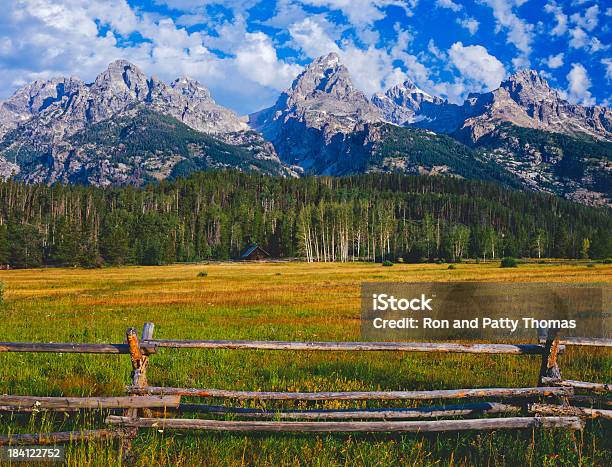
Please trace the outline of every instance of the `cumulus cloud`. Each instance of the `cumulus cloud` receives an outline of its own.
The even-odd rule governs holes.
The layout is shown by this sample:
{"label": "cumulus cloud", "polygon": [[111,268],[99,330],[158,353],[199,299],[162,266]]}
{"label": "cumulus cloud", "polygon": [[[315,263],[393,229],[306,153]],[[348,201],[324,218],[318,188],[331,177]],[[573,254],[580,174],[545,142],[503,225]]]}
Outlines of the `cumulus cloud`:
{"label": "cumulus cloud", "polygon": [[324,7],[342,12],[352,24],[359,25],[369,25],[385,17],[385,9],[390,6],[394,6],[402,8],[406,13],[410,13],[410,6],[416,6],[416,0],[404,1],[406,0],[302,0],[302,3],[313,6]]}
{"label": "cumulus cloud", "polygon": [[269,37],[261,32],[246,34],[244,43],[237,49],[235,61],[236,65],[242,76],[246,75],[250,75],[255,82],[264,86],[269,86],[277,89],[281,89],[287,86],[301,70],[301,66],[284,63],[278,59],[276,51]]}
{"label": "cumulus cloud", "polygon": [[474,35],[478,30],[480,23],[475,18],[469,17],[468,17],[461,19],[462,18],[457,18],[457,23],[469,31],[471,35]]}
{"label": "cumulus cloud", "polygon": [[578,12],[571,15],[570,22],[573,26],[569,31],[569,47],[576,49],[583,49],[591,53],[595,53],[609,48],[609,45],[602,43],[600,39],[592,34],[599,24],[599,6],[596,4],[585,9],[582,13]]}
{"label": "cumulus cloud", "polygon": [[297,47],[303,51],[309,58],[314,58],[332,52],[340,53],[340,49],[333,39],[327,33],[321,20],[317,20],[312,18],[307,18],[299,22],[295,23],[289,27],[289,32]]}
{"label": "cumulus cloud", "polygon": [[545,60],[544,61],[549,68],[554,69],[561,67],[564,63],[564,53],[560,53],[555,55],[551,55]]}
{"label": "cumulus cloud", "polygon": [[593,31],[598,25],[599,5],[593,5],[585,10],[584,14],[577,13],[573,14],[570,18],[572,22],[583,29],[587,31]]}
{"label": "cumulus cloud", "polygon": [[595,105],[595,100],[590,91],[591,85],[591,81],[585,68],[581,63],[573,63],[570,71],[567,76],[568,82],[567,96],[569,100],[575,102],[590,106]]}
{"label": "cumulus cloud", "polygon": [[570,47],[578,49],[582,48],[587,46],[589,42],[589,38],[586,32],[580,27],[577,27],[570,30],[570,38],[569,43]]}
{"label": "cumulus cloud", "polygon": [[612,59],[608,58],[606,58],[601,60],[601,63],[606,67],[606,71],[605,75],[608,80],[612,80]]}
{"label": "cumulus cloud", "polygon": [[507,31],[507,41],[513,44],[526,58],[532,51],[532,43],[534,36],[533,30],[534,26],[519,18],[513,11],[514,7],[518,7],[525,3],[526,0],[479,0],[483,3],[492,8],[493,14],[497,22],[498,29]]}
{"label": "cumulus cloud", "polygon": [[436,5],[441,8],[444,8],[449,9],[455,12],[461,11],[462,7],[462,6],[456,3],[451,0],[436,0]]}
{"label": "cumulus cloud", "polygon": [[562,7],[553,1],[546,4],[544,8],[546,12],[553,14],[556,22],[555,26],[550,31],[553,36],[563,36],[567,32],[568,26],[568,17],[563,11]]}
{"label": "cumulus cloud", "polygon": [[462,42],[455,42],[448,51],[448,55],[451,63],[461,72],[462,76],[478,86],[483,90],[489,90],[497,87],[506,75],[506,70],[503,64],[495,57],[488,52],[486,48],[480,45],[472,45],[464,46]]}

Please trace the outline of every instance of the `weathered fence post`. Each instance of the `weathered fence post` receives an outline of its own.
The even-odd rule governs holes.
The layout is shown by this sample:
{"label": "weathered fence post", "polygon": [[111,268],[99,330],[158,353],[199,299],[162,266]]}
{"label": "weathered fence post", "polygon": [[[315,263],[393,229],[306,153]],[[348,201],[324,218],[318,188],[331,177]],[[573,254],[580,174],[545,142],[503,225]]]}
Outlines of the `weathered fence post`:
{"label": "weathered fence post", "polygon": [[559,351],[560,344],[559,339],[559,330],[552,328],[548,330],[542,358],[540,371],[539,375],[538,386],[542,387],[546,385],[544,378],[561,379],[561,373],[557,362],[557,358]]}
{"label": "weathered fence post", "polygon": [[[137,330],[134,328],[129,328],[126,332],[126,338],[129,349],[132,366],[131,380],[133,386],[143,387],[147,385],[146,368],[148,362],[148,358],[142,351],[138,341]],[[127,464],[131,464],[131,449],[133,439],[138,435],[138,428],[133,428],[126,432],[121,444],[121,448],[123,460]],[[138,417],[138,408],[132,408],[125,411],[125,416],[133,419]],[[152,327],[147,327],[146,332],[152,335]],[[145,334],[145,330],[143,327],[143,338]]]}

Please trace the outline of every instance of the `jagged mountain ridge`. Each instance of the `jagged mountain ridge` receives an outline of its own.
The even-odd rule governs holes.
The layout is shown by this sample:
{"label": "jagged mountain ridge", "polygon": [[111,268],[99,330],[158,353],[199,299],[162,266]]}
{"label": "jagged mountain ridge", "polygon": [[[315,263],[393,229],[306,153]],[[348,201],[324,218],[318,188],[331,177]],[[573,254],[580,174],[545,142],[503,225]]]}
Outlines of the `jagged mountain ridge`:
{"label": "jagged mountain ridge", "polygon": [[149,78],[136,66],[125,60],[115,60],[89,85],[78,78],[56,78],[48,80],[38,80],[23,87],[8,99],[0,103],[0,137],[13,128],[36,118],[41,123],[51,126],[54,136],[60,137],[74,133],[88,125],[104,120],[131,108],[136,104],[144,104],[159,112],[176,118],[194,129],[211,134],[221,134],[249,129],[235,113],[215,103],[208,90],[196,81],[188,78],[178,78],[169,85],[153,76]]}
{"label": "jagged mountain ridge", "polygon": [[345,166],[341,158],[347,147],[348,140],[347,135],[364,129],[365,124],[381,121],[379,109],[371,103],[364,93],[354,86],[347,68],[341,63],[338,54],[332,53],[314,60],[293,82],[290,88],[281,94],[274,106],[250,115],[248,121],[252,128],[262,133],[264,138],[272,142],[284,162],[301,167],[308,174],[321,174],[334,175],[340,173],[336,166]]}
{"label": "jagged mountain ridge", "polygon": [[481,137],[489,133],[501,122],[511,123],[517,126],[576,136],[588,135],[598,139],[612,140],[612,110],[602,106],[586,107],[569,103],[534,70],[522,70],[512,75],[500,84],[499,88],[482,94],[471,93],[462,105],[453,104],[435,96],[430,96],[417,88],[413,83],[409,82],[391,88],[384,94],[374,95],[373,103],[383,109],[385,117],[392,123],[400,125],[412,124],[440,132],[453,134],[470,144],[476,144]]}
{"label": "jagged mountain ridge", "polygon": [[[273,107],[251,115],[248,122],[273,143],[281,159],[288,164],[297,164],[308,174],[342,175],[352,171],[377,170],[436,173],[465,176],[457,172],[460,163],[450,167],[441,161],[450,159],[440,157],[437,164],[432,157],[420,158],[432,162],[429,166],[415,165],[415,158],[408,152],[403,156],[396,154],[387,162],[376,156],[375,148],[383,146],[389,132],[379,130],[371,124],[385,122],[402,127],[417,127],[449,135],[475,149],[472,153],[461,152],[476,166],[483,159],[522,179],[524,188],[555,193],[577,201],[593,204],[610,204],[609,190],[602,188],[602,183],[594,183],[592,174],[597,170],[610,171],[610,165],[601,153],[584,155],[582,177],[568,177],[567,169],[557,170],[554,166],[566,167],[573,155],[564,150],[583,142],[585,137],[612,145],[612,114],[606,107],[585,107],[567,102],[536,71],[526,70],[512,75],[491,92],[470,95],[462,105],[454,104],[421,90],[416,84],[408,80],[372,97],[370,101],[361,93],[356,92],[347,69],[341,64],[337,54],[329,54],[314,61],[296,79],[290,88],[282,94]],[[565,135],[566,139],[543,138],[549,142],[535,148],[516,140],[516,134],[495,131],[506,124],[527,129]],[[422,138],[426,136],[399,132],[392,132],[405,138]],[[362,135],[363,144],[358,146],[350,135]],[[399,144],[398,147],[415,148],[414,144]],[[567,138],[576,139],[569,144]],[[441,155],[445,151],[432,151]]]}
{"label": "jagged mountain ridge", "polygon": [[[124,60],[118,60],[113,62],[89,84],[75,77],[36,81],[25,86],[8,99],[0,103],[0,176],[6,178],[12,175],[29,182],[47,183],[80,181],[100,185],[120,183],[135,183],[167,176],[173,168],[167,164],[178,163],[191,155],[183,153],[167,154],[168,148],[151,146],[139,154],[124,155],[131,163],[118,166],[113,163],[117,151],[83,151],[75,147],[78,135],[103,122],[111,122],[108,129],[125,124],[126,120],[144,115],[142,109],[175,119],[192,129],[215,138],[220,142],[236,147],[239,152],[249,149],[253,164],[239,164],[239,168],[250,167],[256,170],[262,167],[261,160],[273,161],[264,172],[279,175],[293,175],[279,161],[273,147],[254,132],[232,111],[216,104],[208,90],[198,82],[189,78],[179,78],[167,84],[154,77],[148,77],[136,66]],[[217,160],[205,167],[228,167]],[[105,146],[104,138],[91,144]],[[154,127],[165,127],[157,122]],[[156,166],[159,172],[151,171]],[[201,153],[194,151],[194,157]],[[203,164],[192,164],[197,167]]]}
{"label": "jagged mountain ridge", "polygon": [[[490,92],[470,95],[461,106],[427,93],[408,80],[370,98],[353,85],[349,72],[335,53],[313,60],[271,107],[250,115],[247,120],[215,103],[207,89],[190,78],[179,78],[168,84],[146,75],[134,65],[122,60],[115,61],[90,84],[73,77],[31,82],[0,104],[0,176],[47,183],[80,181],[93,184],[140,183],[194,170],[229,167],[280,175],[341,175],[372,171],[441,174],[497,180],[512,186],[519,179],[524,188],[555,193],[581,202],[610,205],[610,166],[608,144],[612,144],[610,110],[603,107],[584,107],[566,102],[539,74],[529,70],[514,74]],[[151,138],[158,146],[131,144],[128,133],[116,132],[118,127],[127,131],[129,118],[136,119],[130,126],[136,131],[143,115],[146,128],[162,128],[166,137],[183,141],[186,132],[179,123],[229,146],[219,152],[216,144],[198,146],[199,137],[189,134],[189,149],[165,146],[158,138]],[[433,134],[446,134],[471,147],[455,146]],[[132,153],[110,149],[109,140],[129,148]],[[536,135],[508,129],[506,125],[541,132]],[[595,153],[579,151],[582,160],[576,161],[574,148],[583,147]],[[93,126],[98,139],[83,141],[83,135],[91,135]],[[403,131],[403,127],[421,128],[426,131]],[[547,137],[545,132],[562,135],[567,138]],[[183,136],[177,139],[170,135],[174,130]],[[575,175],[568,172],[570,167],[579,167]],[[111,133],[102,136],[100,127]],[[174,119],[171,125],[162,116]],[[78,148],[85,143],[89,149]]]}

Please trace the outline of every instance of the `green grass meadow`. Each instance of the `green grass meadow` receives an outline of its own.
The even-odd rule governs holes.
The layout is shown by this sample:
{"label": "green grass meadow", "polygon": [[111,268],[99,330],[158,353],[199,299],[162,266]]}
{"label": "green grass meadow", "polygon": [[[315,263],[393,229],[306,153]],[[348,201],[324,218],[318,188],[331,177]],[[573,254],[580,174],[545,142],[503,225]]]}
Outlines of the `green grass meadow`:
{"label": "green grass meadow", "polygon": [[[48,269],[0,271],[0,279],[5,285],[4,303],[0,307],[0,341],[75,342],[102,343],[124,341],[126,328],[136,326],[141,332],[144,321],[154,321],[156,339],[231,339],[359,341],[359,285],[365,281],[421,281],[612,282],[612,265],[598,264],[591,268],[580,262],[523,263],[517,268],[499,269],[499,263],[459,264],[451,271],[446,264],[399,265],[384,268],[380,264],[226,263],[92,269]],[[136,465],[201,466],[249,465],[292,466],[499,465],[612,465],[612,422],[589,421],[583,433],[537,430],[427,434],[233,434],[143,429],[133,444],[131,463]],[[150,357],[148,376],[150,385],[276,391],[424,390],[484,387],[536,386],[540,357],[520,356],[378,352],[296,352],[286,351],[162,349]],[[127,355],[0,353],[0,392],[5,394],[86,396],[123,395],[129,380],[131,365]],[[104,412],[13,414],[0,412],[0,435],[104,427]],[[612,351],[603,349],[569,348],[559,359],[564,378],[587,381],[610,382],[612,373]],[[67,447],[67,464],[83,466],[122,465],[118,441],[73,443]],[[410,402],[263,402],[234,403],[243,407],[284,408],[412,407],[419,404]]]}

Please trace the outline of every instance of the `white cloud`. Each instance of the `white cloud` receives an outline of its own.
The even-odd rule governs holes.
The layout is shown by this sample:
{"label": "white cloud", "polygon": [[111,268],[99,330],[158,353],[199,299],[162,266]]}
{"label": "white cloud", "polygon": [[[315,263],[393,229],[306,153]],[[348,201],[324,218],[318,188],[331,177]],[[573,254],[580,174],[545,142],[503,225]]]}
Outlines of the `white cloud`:
{"label": "white cloud", "polygon": [[606,73],[605,75],[608,80],[612,80],[612,59],[610,58],[605,58],[601,60],[601,62],[606,68]]}
{"label": "white cloud", "polygon": [[527,0],[479,0],[483,3],[491,7],[499,29],[503,29],[507,31],[507,41],[513,44],[526,58],[531,53],[532,49],[531,45],[534,35],[533,31],[534,26],[524,21],[514,13],[513,8],[521,6]]}
{"label": "white cloud", "polygon": [[461,25],[461,26],[469,31],[471,35],[474,35],[478,30],[480,24],[475,18],[467,17],[462,19],[458,18],[456,19],[457,23]]}
{"label": "white cloud", "polygon": [[435,57],[440,60],[446,60],[447,58],[446,54],[437,47],[434,40],[430,39],[428,43],[428,51]]}
{"label": "white cloud", "polygon": [[237,49],[235,62],[241,76],[250,76],[252,80],[264,86],[268,86],[277,89],[283,89],[290,83],[301,70],[301,66],[288,64],[283,62],[278,59],[276,51],[271,42],[270,38],[262,32],[246,33],[244,43]]}
{"label": "white cloud", "polygon": [[403,8],[407,14],[411,11],[408,7],[417,5],[415,0],[406,1],[402,0],[302,0],[302,3],[313,6],[324,7],[342,12],[353,25],[369,25],[385,17],[385,9],[390,6],[394,6]]}
{"label": "white cloud", "polygon": [[569,100],[575,102],[590,106],[595,105],[595,100],[590,92],[591,82],[584,66],[579,63],[573,63],[571,71],[567,74],[568,84],[567,94]]}
{"label": "white cloud", "polygon": [[307,18],[299,22],[294,24],[289,27],[289,32],[293,41],[296,43],[297,47],[303,51],[309,58],[314,58],[332,52],[340,53],[340,49],[333,39],[327,33],[321,21],[311,18]]}
{"label": "white cloud", "polygon": [[579,27],[577,27],[570,30],[570,39],[569,44],[571,48],[575,48],[577,49],[582,48],[587,46],[589,42],[589,38],[585,31]]}
{"label": "white cloud", "polygon": [[461,11],[462,7],[462,6],[456,3],[451,0],[436,0],[436,5],[441,8],[444,8],[449,9],[455,12]]}
{"label": "white cloud", "polygon": [[552,28],[551,33],[554,36],[560,36],[564,35],[567,31],[568,17],[563,11],[562,7],[553,1],[546,4],[544,8],[546,12],[550,13],[554,15],[556,21],[556,25]]}
{"label": "white cloud", "polygon": [[578,13],[573,14],[570,18],[572,22],[583,29],[587,31],[593,31],[598,25],[599,5],[593,5],[585,10],[584,15],[581,15]]}
{"label": "white cloud", "polygon": [[478,45],[474,45],[464,46],[462,42],[455,42],[448,51],[450,61],[460,72],[463,77],[484,89],[489,90],[498,87],[500,83],[506,76],[506,71],[504,65],[495,57],[489,53],[485,47]]}
{"label": "white cloud", "polygon": [[589,46],[591,53],[593,53],[609,49],[610,45],[604,44],[596,37],[591,37]]}
{"label": "white cloud", "polygon": [[555,55],[551,55],[544,61],[549,68],[554,69],[561,67],[564,63],[564,53],[560,53]]}

